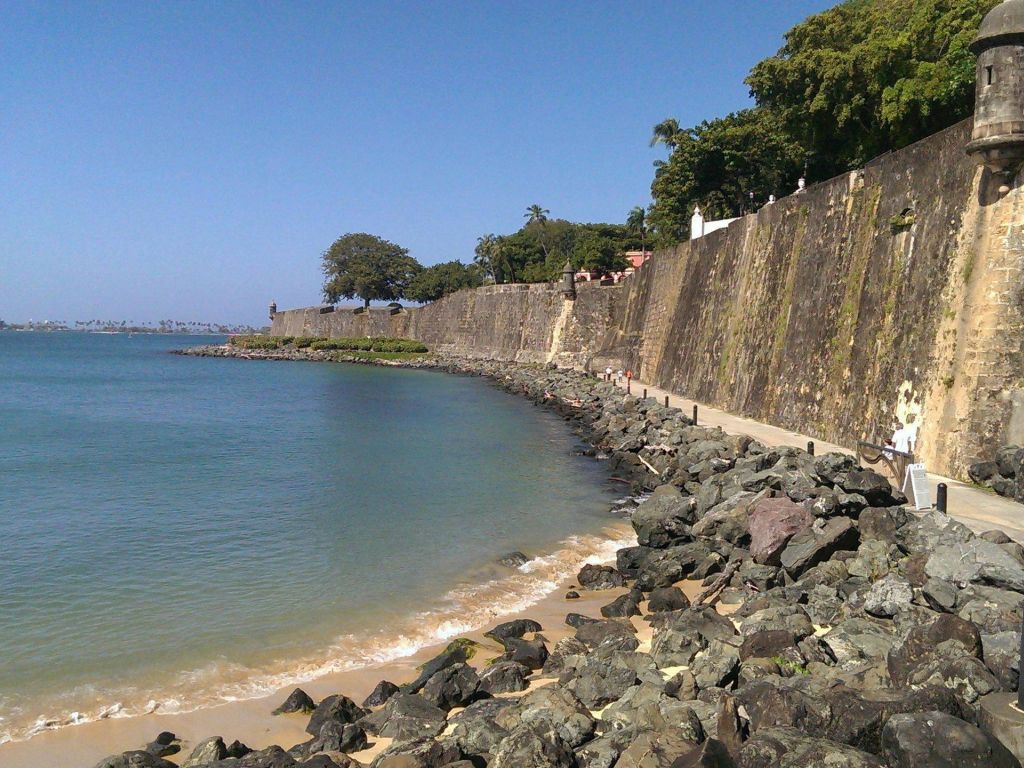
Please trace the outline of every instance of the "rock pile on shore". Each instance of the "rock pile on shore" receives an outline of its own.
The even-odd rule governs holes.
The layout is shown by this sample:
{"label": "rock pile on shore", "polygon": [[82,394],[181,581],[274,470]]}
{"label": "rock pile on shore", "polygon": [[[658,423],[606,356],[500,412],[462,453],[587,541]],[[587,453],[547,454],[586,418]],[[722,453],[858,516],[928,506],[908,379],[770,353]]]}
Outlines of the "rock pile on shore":
{"label": "rock pile on shore", "polygon": [[[350,756],[381,736],[394,741],[370,763],[371,768],[683,768],[702,766],[746,768],[914,768],[918,766],[1007,768],[1021,764],[985,727],[981,699],[992,692],[1017,690],[1024,576],[1024,549],[999,531],[976,535],[943,513],[913,514],[886,479],[838,453],[817,457],[797,448],[769,448],[754,440],[691,424],[680,411],[625,395],[611,384],[571,372],[474,361],[436,360],[418,363],[458,373],[491,376],[500,386],[558,410],[611,465],[614,476],[653,492],[631,514],[638,544],[619,550],[614,566],[585,566],[578,575],[579,590],[615,590],[599,616],[567,615],[574,634],[550,645],[536,622],[507,622],[487,634],[506,649],[495,663],[475,669],[469,642],[456,642],[403,687],[383,682],[361,706],[342,695],[329,697],[313,708],[304,744],[231,755],[220,738],[201,743],[182,765],[215,767],[360,766]],[[172,766],[153,754],[135,752],[109,758],[102,766]],[[315,703],[296,692],[282,709],[307,712]]]}
{"label": "rock pile on shore", "polygon": [[1000,449],[993,460],[975,463],[969,467],[968,474],[975,483],[991,489],[999,495],[1024,502],[1024,448],[1014,445]]}

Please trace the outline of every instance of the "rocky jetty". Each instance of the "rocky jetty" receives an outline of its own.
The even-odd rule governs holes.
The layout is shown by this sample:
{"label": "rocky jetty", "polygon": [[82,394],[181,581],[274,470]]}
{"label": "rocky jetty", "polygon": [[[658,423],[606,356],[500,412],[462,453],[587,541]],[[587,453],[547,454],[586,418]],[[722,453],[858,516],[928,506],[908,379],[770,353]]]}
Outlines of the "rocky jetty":
{"label": "rocky jetty", "polygon": [[[583,567],[575,590],[608,592],[600,617],[570,613],[565,621],[575,631],[551,644],[536,621],[507,621],[486,634],[505,650],[494,663],[474,666],[470,644],[458,642],[423,666],[419,678],[398,686],[384,681],[362,707],[340,694],[321,701],[309,716],[310,741],[231,755],[219,737],[200,743],[183,764],[195,767],[279,768],[287,766],[398,768],[615,768],[764,767],[906,768],[920,766],[1020,766],[1018,760],[982,725],[981,702],[990,693],[1017,690],[1024,579],[1024,549],[998,531],[977,535],[943,513],[915,514],[886,479],[844,455],[813,456],[798,448],[768,448],[755,440],[692,424],[683,413],[578,373],[487,362],[433,359],[415,365],[492,378],[500,386],[560,412],[610,465],[613,476],[650,495],[631,513],[638,544],[619,550],[615,565]],[[171,766],[152,749],[110,757],[103,766]],[[391,742],[366,764],[351,757],[382,737]],[[280,710],[306,712],[314,702],[297,690]]]}

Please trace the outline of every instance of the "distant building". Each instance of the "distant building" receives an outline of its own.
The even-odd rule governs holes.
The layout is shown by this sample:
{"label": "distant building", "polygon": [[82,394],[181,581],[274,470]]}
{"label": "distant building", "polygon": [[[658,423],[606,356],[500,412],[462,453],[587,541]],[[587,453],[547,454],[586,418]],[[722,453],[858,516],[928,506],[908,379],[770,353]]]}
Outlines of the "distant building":
{"label": "distant building", "polygon": [[626,251],[623,255],[630,263],[633,269],[637,269],[650,259],[653,254],[653,251],[647,251],[634,250],[630,251]]}

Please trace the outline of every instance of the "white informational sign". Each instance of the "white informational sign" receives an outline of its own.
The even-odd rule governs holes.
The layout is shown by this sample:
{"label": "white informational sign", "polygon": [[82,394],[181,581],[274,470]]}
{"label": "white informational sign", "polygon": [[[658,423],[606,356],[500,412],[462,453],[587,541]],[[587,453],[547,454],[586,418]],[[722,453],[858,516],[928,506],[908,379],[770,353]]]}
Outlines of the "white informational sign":
{"label": "white informational sign", "polygon": [[925,464],[920,463],[908,465],[902,489],[905,494],[911,489],[914,506],[917,510],[930,509],[932,505],[930,490],[928,485]]}

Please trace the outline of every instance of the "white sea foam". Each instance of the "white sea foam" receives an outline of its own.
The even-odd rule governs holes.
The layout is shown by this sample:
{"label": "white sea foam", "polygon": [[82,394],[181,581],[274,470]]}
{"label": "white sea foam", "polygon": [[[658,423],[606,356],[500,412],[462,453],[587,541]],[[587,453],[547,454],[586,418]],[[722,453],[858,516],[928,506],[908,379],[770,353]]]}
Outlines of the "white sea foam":
{"label": "white sea foam", "polygon": [[[222,703],[259,698],[286,686],[301,684],[323,676],[390,662],[415,654],[422,649],[484,627],[496,619],[523,611],[543,599],[586,564],[613,560],[616,550],[635,542],[632,533],[620,528],[611,537],[584,535],[567,537],[551,552],[537,556],[506,575],[453,588],[440,599],[436,608],[410,615],[403,620],[365,635],[347,634],[336,638],[323,652],[310,657],[278,663],[260,670],[229,662],[212,663],[178,674],[173,684],[160,691],[129,688],[109,691],[105,703],[94,701],[102,696],[93,691],[93,707],[85,709],[79,704],[64,713],[41,715],[26,723],[13,712],[0,717],[0,744],[27,739],[41,732],[103,719],[132,717],[152,713],[183,713]],[[64,697],[70,702],[76,699],[72,692]]]}

